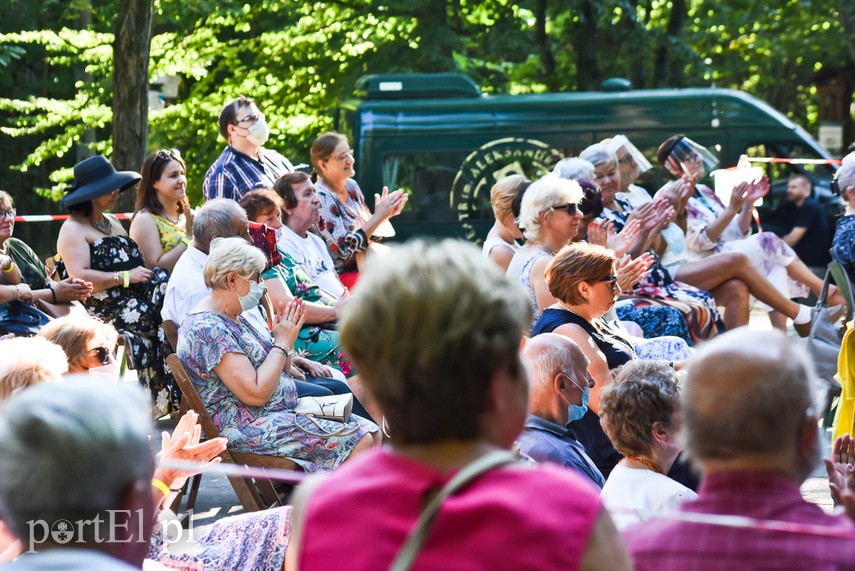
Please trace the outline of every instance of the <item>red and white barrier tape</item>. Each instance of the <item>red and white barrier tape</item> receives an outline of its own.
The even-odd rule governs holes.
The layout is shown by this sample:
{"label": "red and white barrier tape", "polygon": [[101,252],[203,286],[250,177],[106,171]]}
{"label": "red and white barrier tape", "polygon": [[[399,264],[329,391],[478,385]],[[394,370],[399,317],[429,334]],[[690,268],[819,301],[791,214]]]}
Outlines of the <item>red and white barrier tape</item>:
{"label": "red and white barrier tape", "polygon": [[[57,221],[63,221],[69,218],[70,214],[60,214],[58,215],[19,215],[15,216],[15,222],[34,222]],[[114,216],[121,220],[130,220],[134,214],[132,213],[115,213]]]}
{"label": "red and white barrier tape", "polygon": [[812,159],[790,158],[753,157],[748,157],[749,162],[768,163],[799,164],[834,164],[838,165],[842,163],[840,159]]}

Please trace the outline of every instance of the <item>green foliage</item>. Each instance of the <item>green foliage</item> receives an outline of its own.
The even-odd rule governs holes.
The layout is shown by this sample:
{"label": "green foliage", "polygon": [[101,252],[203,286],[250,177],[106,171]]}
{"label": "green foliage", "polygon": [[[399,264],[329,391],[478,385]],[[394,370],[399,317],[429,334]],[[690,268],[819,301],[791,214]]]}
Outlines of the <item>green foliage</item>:
{"label": "green foliage", "polygon": [[[296,163],[308,161],[308,148],[317,134],[335,126],[335,110],[341,101],[351,96],[355,79],[366,73],[414,71],[462,71],[473,77],[485,93],[517,93],[576,89],[615,76],[630,77],[635,87],[703,85],[715,81],[717,85],[744,89],[766,100],[807,126],[817,117],[813,74],[825,65],[850,66],[838,20],[823,0],[770,0],[762,4],[745,0],[522,0],[401,0],[392,4],[378,0],[336,0],[319,3],[273,0],[155,0],[150,70],[152,77],[167,74],[180,77],[179,97],[165,109],[150,112],[150,148],[180,148],[187,160],[192,202],[199,203],[204,173],[226,144],[218,135],[216,119],[223,102],[242,94],[254,97],[268,118],[272,131],[270,144]],[[42,173],[36,186],[55,197],[68,180],[80,146],[110,155],[112,41],[119,0],[7,0],[0,36],[0,69],[11,70],[8,78],[0,78],[0,130],[18,151],[15,169]],[[546,34],[538,40],[539,26]]]}

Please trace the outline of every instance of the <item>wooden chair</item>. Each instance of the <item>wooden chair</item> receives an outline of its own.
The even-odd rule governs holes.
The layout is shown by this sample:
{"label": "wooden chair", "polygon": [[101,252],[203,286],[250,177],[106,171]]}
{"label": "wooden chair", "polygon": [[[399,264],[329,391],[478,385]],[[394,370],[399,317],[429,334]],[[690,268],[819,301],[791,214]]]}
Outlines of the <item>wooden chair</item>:
{"label": "wooden chair", "polygon": [[[241,504],[246,511],[256,511],[285,504],[270,479],[264,478],[243,478],[235,476],[228,477]],[[189,375],[176,354],[172,354],[167,357],[167,362],[182,392],[183,397],[189,408],[198,414],[203,433],[208,438],[218,437],[219,433],[198,394]],[[263,468],[273,468],[287,470],[299,470],[298,465],[291,460],[279,457],[245,452],[229,448],[220,455],[223,462]]]}

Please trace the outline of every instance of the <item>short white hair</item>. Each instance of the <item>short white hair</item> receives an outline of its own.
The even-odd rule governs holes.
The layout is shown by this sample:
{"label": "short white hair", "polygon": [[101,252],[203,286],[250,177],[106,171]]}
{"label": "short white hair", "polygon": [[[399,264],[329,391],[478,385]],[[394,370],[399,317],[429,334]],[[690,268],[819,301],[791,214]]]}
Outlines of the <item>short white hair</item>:
{"label": "short white hair", "polygon": [[90,380],[37,385],[20,392],[7,401],[0,412],[0,516],[19,539],[28,537],[28,521],[37,520],[51,521],[92,519],[110,509],[119,509],[129,486],[151,478],[155,466],[148,440],[151,430],[149,401],[139,387]]}
{"label": "short white hair", "polygon": [[593,180],[594,174],[594,165],[589,161],[579,157],[571,157],[560,160],[555,166],[552,174],[564,179],[573,180],[585,179],[589,180]]}
{"label": "short white hair", "polygon": [[841,167],[838,170],[836,176],[841,194],[844,194],[847,188],[855,185],[855,152],[851,152],[842,159]]}
{"label": "short white hair", "polygon": [[42,337],[16,338],[0,341],[0,402],[4,401],[17,391],[26,387],[44,382],[58,380],[68,371],[68,363],[66,355],[61,347]]}
{"label": "short white hair", "polygon": [[206,286],[212,289],[224,288],[226,286],[228,274],[234,272],[242,276],[246,277],[263,272],[266,264],[266,258],[263,252],[242,238],[235,237],[217,238],[211,242],[210,252],[204,268],[204,277]]}
{"label": "short white hair", "polygon": [[578,183],[549,174],[531,184],[524,194],[520,211],[519,226],[524,229],[524,235],[527,240],[535,240],[540,238],[541,224],[539,217],[540,213],[553,207],[571,203],[578,204],[583,196],[583,192]]}

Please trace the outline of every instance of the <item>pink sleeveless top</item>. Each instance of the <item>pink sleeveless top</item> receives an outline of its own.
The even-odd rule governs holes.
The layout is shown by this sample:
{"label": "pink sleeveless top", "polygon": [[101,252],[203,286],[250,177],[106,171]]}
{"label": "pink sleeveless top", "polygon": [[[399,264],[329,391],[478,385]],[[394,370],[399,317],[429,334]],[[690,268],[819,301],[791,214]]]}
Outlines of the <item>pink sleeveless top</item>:
{"label": "pink sleeveless top", "polygon": [[[445,501],[439,511],[424,546],[413,566],[414,571],[488,569],[572,570],[578,568],[590,534],[602,507],[597,489],[573,471],[543,464],[536,467],[502,467],[486,473]],[[308,504],[300,553],[301,569],[330,569],[375,570],[388,568],[418,517],[424,495],[441,487],[454,476],[381,448],[365,454],[340,468],[317,487]]]}

